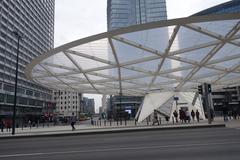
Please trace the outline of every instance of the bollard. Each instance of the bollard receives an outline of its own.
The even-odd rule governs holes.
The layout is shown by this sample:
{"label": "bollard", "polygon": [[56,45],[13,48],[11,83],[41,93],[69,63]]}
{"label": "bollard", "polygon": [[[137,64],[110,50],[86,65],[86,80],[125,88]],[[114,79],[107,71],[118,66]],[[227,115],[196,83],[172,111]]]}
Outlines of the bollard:
{"label": "bollard", "polygon": [[110,118],[110,126],[112,126],[112,120]]}
{"label": "bollard", "polygon": [[127,124],[126,118],[125,117],[125,127]]}
{"label": "bollard", "polygon": [[118,125],[118,118],[117,120],[117,127]]}
{"label": "bollard", "polygon": [[104,120],[104,126],[106,126],[106,120]]}
{"label": "bollard", "polygon": [[161,116],[159,119],[160,125],[162,124],[161,120]]}
{"label": "bollard", "polygon": [[172,117],[172,121],[174,125],[174,117]]}
{"label": "bollard", "polygon": [[137,124],[137,120],[135,118],[135,127]]}
{"label": "bollard", "polygon": [[147,125],[149,125],[149,122],[147,117],[146,121],[147,119]]}
{"label": "bollard", "polygon": [[101,125],[101,119],[100,121],[100,127]]}
{"label": "bollard", "polygon": [[122,125],[122,118],[120,118],[120,125]]}

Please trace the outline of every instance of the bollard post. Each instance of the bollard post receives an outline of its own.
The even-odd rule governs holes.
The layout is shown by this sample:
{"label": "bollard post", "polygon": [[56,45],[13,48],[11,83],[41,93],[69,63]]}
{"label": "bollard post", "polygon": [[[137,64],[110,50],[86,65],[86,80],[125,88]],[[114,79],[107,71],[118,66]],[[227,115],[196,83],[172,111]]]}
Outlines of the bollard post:
{"label": "bollard post", "polygon": [[104,120],[104,126],[106,126],[106,120]]}
{"label": "bollard post", "polygon": [[117,127],[118,125],[118,117],[117,119]]}
{"label": "bollard post", "polygon": [[174,117],[172,117],[172,121],[174,125]]}
{"label": "bollard post", "polygon": [[110,126],[112,126],[112,120],[110,118]]}
{"label": "bollard post", "polygon": [[135,127],[137,124],[137,120],[135,118]]}
{"label": "bollard post", "polygon": [[127,121],[125,117],[125,127],[127,125]]}
{"label": "bollard post", "polygon": [[159,119],[160,125],[162,124],[161,120],[161,116]]}
{"label": "bollard post", "polygon": [[100,121],[100,127],[101,125],[101,119]]}
{"label": "bollard post", "polygon": [[148,116],[146,120],[147,120],[147,125],[149,125]]}

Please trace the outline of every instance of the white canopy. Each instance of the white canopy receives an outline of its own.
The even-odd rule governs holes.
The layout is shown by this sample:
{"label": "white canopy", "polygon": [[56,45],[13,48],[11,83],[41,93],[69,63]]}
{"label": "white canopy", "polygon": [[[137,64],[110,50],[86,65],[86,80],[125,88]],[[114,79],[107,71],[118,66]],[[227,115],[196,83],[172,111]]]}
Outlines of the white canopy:
{"label": "white canopy", "polygon": [[26,68],[26,74],[27,78],[45,86],[58,90],[74,90],[84,93],[89,93],[108,94],[115,95],[120,93],[124,95],[140,96],[157,91],[197,91],[197,86],[205,82],[211,83],[214,88],[218,88],[239,85],[240,79],[240,53],[239,49],[240,45],[240,26],[239,22],[240,18],[240,14],[225,14],[223,15],[216,15],[186,18],[155,22],[128,27],[80,39],[56,48],[48,52],[41,55],[32,61]]}

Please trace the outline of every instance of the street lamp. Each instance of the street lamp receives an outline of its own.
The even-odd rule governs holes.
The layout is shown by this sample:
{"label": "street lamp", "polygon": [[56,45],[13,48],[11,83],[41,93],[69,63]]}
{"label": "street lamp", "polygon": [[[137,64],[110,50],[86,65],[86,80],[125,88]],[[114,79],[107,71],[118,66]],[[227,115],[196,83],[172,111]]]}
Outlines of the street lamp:
{"label": "street lamp", "polygon": [[22,40],[22,37],[18,32],[14,31],[13,33],[17,38],[17,51],[16,64],[15,79],[15,84],[14,99],[13,111],[12,122],[12,135],[16,134],[15,133],[15,126],[16,112],[17,96],[17,91],[18,75],[18,69],[19,53],[19,43],[21,38]]}

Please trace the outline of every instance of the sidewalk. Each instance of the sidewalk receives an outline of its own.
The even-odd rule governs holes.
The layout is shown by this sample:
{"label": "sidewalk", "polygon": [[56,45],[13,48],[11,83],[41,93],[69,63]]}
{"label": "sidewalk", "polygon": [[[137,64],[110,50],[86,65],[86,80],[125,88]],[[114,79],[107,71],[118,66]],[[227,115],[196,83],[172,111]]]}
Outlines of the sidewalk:
{"label": "sidewalk", "polygon": [[38,137],[47,137],[64,136],[90,134],[100,134],[126,132],[146,131],[149,130],[160,130],[185,129],[198,128],[221,127],[239,128],[240,130],[240,120],[232,120],[225,122],[220,118],[216,118],[214,122],[210,125],[207,122],[207,120],[202,121],[199,123],[196,122],[192,123],[188,123],[184,124],[180,123],[174,124],[171,122],[166,123],[166,122],[161,124],[160,126],[151,126],[152,122],[146,123],[148,122],[144,122],[136,125],[134,121],[127,121],[127,125],[126,126],[124,120],[120,126],[120,122],[112,122],[111,126],[110,127],[110,123],[106,123],[106,126],[104,126],[104,122],[101,122],[101,127],[99,121],[98,126],[93,126],[89,124],[91,123],[85,122],[80,122],[80,124],[75,125],[76,129],[75,131],[72,131],[70,125],[60,126],[48,126],[50,127],[45,126],[44,129],[42,126],[36,127],[32,127],[30,130],[30,127],[26,128],[16,128],[16,134],[11,136],[11,132],[6,132],[6,128],[3,133],[1,131],[0,134],[0,139],[11,138],[15,138]]}

